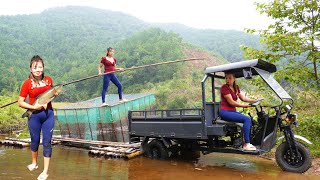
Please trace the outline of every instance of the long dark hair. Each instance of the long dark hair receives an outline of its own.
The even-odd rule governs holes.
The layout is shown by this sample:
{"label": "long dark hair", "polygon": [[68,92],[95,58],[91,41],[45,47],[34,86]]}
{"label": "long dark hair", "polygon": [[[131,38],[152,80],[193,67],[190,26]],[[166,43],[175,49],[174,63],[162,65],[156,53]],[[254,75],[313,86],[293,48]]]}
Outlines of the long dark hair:
{"label": "long dark hair", "polygon": [[108,56],[108,53],[112,50],[114,50],[114,48],[110,47],[108,49],[107,47],[107,52],[106,56]]}
{"label": "long dark hair", "polygon": [[[38,62],[42,63],[42,64],[44,68],[44,63],[42,59],[39,55],[36,55],[32,57],[30,63],[30,68],[32,68],[32,64],[35,63],[40,63]],[[42,72],[41,79],[41,80],[36,79],[33,75],[32,72],[30,72],[29,77],[31,79],[37,84],[41,84],[39,82],[43,80],[44,78],[44,72]]]}
{"label": "long dark hair", "polygon": [[[236,80],[235,80],[234,80],[233,85],[232,85],[234,89],[236,95],[237,94],[238,94],[239,87],[238,86],[236,83]],[[236,79],[236,78],[235,74],[231,72],[225,72],[225,76],[229,75],[229,74],[233,76],[234,78],[235,79]]]}

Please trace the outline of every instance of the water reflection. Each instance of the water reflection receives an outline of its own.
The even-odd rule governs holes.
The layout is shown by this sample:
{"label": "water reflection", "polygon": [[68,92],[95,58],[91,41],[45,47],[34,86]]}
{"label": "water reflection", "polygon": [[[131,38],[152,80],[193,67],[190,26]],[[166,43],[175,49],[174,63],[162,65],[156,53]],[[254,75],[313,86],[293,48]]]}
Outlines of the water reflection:
{"label": "water reflection", "polygon": [[[104,179],[125,180],[129,179],[148,180],[153,179],[157,180],[178,179],[188,180],[225,179],[269,179],[312,180],[319,179],[319,176],[310,176],[303,174],[296,174],[281,171],[273,161],[268,160],[252,156],[237,155],[231,154],[214,153],[203,156],[196,160],[171,159],[166,161],[149,159],[145,157],[141,156],[128,161],[120,159],[114,159],[96,158],[88,156],[88,151],[84,149],[72,148],[64,146],[54,146],[53,151],[53,155],[49,171],[49,179],[60,179],[64,180],[83,179]],[[43,158],[41,153],[39,160],[39,169],[33,172],[29,172],[26,167],[30,162],[30,152],[28,148],[18,149],[4,146],[0,146],[0,179],[36,179],[43,167]],[[42,147],[40,147],[39,152],[42,152]]]}
{"label": "water reflection", "polygon": [[269,160],[256,156],[245,155],[231,154],[217,153],[214,153],[201,157],[198,163],[201,165],[207,166],[224,167],[231,169],[242,171],[250,173],[257,173],[266,172],[268,175],[273,176],[278,173],[282,171],[281,169],[277,167],[276,163],[273,161]]}

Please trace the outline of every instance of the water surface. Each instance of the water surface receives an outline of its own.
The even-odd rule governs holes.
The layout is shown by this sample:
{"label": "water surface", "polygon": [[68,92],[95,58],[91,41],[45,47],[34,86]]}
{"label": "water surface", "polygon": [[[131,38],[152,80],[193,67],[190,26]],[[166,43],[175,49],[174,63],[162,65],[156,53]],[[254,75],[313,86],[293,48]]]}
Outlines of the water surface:
{"label": "water surface", "polygon": [[[130,160],[116,159],[108,159],[88,156],[88,150],[68,147],[59,145],[53,147],[53,154],[49,170],[49,175],[48,179],[69,180],[87,179],[90,180],[103,179],[122,180],[133,179],[144,180],[157,179],[161,180],[180,179],[184,180],[229,179],[244,179],[248,180],[267,179],[310,180],[320,179],[320,176],[316,176],[284,172],[278,167],[274,161],[255,156],[215,153],[203,155],[197,160],[185,160],[181,159],[161,160],[154,160],[141,156]],[[6,146],[0,146],[0,180],[13,179],[36,179],[41,172],[43,167],[42,147],[40,146],[39,170],[31,172],[27,170],[26,166],[31,163],[30,151],[29,148],[20,149]]]}

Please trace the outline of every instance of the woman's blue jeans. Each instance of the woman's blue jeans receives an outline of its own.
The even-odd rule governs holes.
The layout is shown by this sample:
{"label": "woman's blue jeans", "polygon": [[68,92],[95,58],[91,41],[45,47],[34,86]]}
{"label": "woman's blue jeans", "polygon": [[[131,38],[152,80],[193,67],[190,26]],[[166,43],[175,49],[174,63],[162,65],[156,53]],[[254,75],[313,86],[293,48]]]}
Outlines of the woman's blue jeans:
{"label": "woman's blue jeans", "polygon": [[240,113],[236,111],[234,111],[220,110],[220,116],[222,120],[228,121],[232,122],[243,123],[243,127],[245,143],[250,143],[250,134],[251,122],[251,118]]}
{"label": "woman's blue jeans", "polygon": [[103,76],[103,81],[102,98],[102,103],[105,103],[105,99],[106,93],[107,92],[110,81],[112,81],[118,88],[119,99],[121,100],[122,98],[122,86],[120,82],[116,76],[115,74],[107,74]]}
{"label": "woman's blue jeans", "polygon": [[52,153],[52,148],[51,143],[54,125],[54,113],[52,108],[45,110],[34,111],[30,117],[28,121],[28,125],[30,133],[31,141],[31,151],[36,152],[38,151],[39,143],[40,145],[40,133],[42,130],[43,157],[51,157]]}

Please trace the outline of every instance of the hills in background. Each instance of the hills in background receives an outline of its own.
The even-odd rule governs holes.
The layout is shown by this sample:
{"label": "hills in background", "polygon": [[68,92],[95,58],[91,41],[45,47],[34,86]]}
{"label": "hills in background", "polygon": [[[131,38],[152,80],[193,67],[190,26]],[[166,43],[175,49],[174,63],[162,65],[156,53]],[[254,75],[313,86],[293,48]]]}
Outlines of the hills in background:
{"label": "hills in background", "polygon": [[[150,24],[123,13],[86,7],[69,6],[49,9],[39,14],[10,16],[0,16],[0,61],[1,65],[0,70],[1,76],[0,91],[5,94],[12,91],[18,91],[22,82],[28,75],[30,58],[37,53],[45,59],[46,73],[53,77],[59,83],[66,82],[92,75],[97,73],[97,67],[101,56],[105,55],[106,48],[111,46],[116,48],[116,56],[119,61],[119,66],[124,67],[147,64],[168,60],[175,60],[180,58],[193,57],[199,53],[215,60],[206,63],[199,69],[190,69],[201,74],[205,65],[224,61],[219,59],[225,59],[229,61],[239,61],[244,59],[243,54],[239,47],[243,44],[250,46],[259,46],[259,38],[239,31],[229,30],[204,30],[192,28],[179,24]],[[172,66],[155,69],[143,70],[119,76],[128,92],[140,91],[145,89],[146,77],[155,77],[149,83],[159,83],[176,78],[189,78],[181,77],[182,65],[176,65],[172,72]],[[77,101],[99,95],[102,82],[98,80],[78,84],[69,87],[69,96],[61,96],[59,100]],[[131,78],[135,79],[133,84]],[[112,88],[110,92],[116,91]],[[154,88],[153,84],[149,88]],[[155,71],[162,72],[157,74]]]}
{"label": "hills in background", "polygon": [[184,25],[178,24],[153,24],[160,28],[178,33],[183,39],[190,43],[200,46],[213,53],[220,56],[230,62],[235,62],[239,61],[244,60],[243,53],[240,49],[240,46],[244,44],[248,46],[255,47],[261,47],[258,36],[245,33],[240,31],[230,30],[221,30],[203,29],[199,29],[188,27]]}

